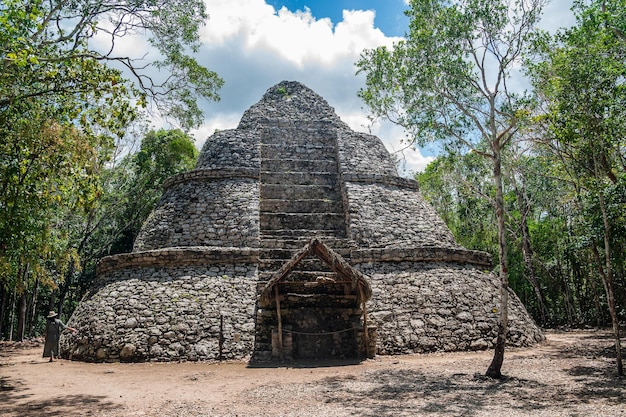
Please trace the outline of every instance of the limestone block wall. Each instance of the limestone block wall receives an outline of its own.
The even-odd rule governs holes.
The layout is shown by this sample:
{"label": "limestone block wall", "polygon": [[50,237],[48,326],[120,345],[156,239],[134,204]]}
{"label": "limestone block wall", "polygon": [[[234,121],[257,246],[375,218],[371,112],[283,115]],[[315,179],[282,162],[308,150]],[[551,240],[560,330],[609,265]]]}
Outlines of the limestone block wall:
{"label": "limestone block wall", "polygon": [[171,179],[166,185],[167,189],[157,206],[146,221],[134,244],[134,251],[140,251],[166,247],[189,246],[258,247],[259,223],[259,189],[258,174],[241,173],[196,170]]}
{"label": "limestone block wall", "polygon": [[99,287],[91,297],[82,302],[74,313],[70,325],[81,330],[77,335],[69,334],[63,339],[62,355],[75,360],[94,361],[189,361],[245,358],[251,354],[254,344],[254,326],[257,267],[256,263],[223,264],[162,267],[142,267],[132,266],[116,269],[99,275]]}
{"label": "limestone block wall", "polygon": [[289,122],[295,120],[300,122],[329,123],[342,128],[349,128],[346,124],[340,120],[332,107],[320,96],[308,88],[302,88],[302,85],[296,82],[282,82],[280,87],[268,90],[263,97],[261,101],[255,104],[245,111],[238,126],[238,129],[253,129],[268,122],[285,121]]}
{"label": "limestone block wall", "polygon": [[416,189],[384,183],[346,182],[344,185],[347,196],[347,206],[350,236],[361,247],[416,247],[429,246],[458,248],[453,235],[431,206],[425,202]]}
{"label": "limestone block wall", "polygon": [[248,130],[223,130],[215,133],[209,137],[203,146],[196,165],[197,169],[258,169],[260,165],[259,142],[259,132]]}
{"label": "limestone block wall", "polygon": [[[377,354],[399,354],[441,351],[476,350],[491,348],[495,345],[499,312],[499,290],[497,277],[471,265],[435,262],[427,263],[404,262],[398,263],[374,262],[356,265],[358,269],[369,276],[373,291],[372,299],[368,303],[369,318],[377,327]],[[540,330],[528,315],[520,300],[511,291],[510,298],[508,344],[512,346],[528,346],[545,339]]]}
{"label": "limestone block wall", "polygon": [[380,139],[375,136],[348,130],[339,130],[337,140],[341,174],[351,174],[356,175],[361,174],[391,176],[398,176],[395,164],[389,153]]}

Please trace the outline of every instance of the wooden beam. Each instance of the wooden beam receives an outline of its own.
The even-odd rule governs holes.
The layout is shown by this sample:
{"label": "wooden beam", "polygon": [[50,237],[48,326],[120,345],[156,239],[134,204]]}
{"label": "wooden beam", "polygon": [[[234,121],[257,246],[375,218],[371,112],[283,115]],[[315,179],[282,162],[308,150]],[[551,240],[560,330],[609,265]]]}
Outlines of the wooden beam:
{"label": "wooden beam", "polygon": [[368,323],[368,319],[366,305],[366,300],[363,296],[363,290],[361,286],[359,286],[359,293],[361,297],[362,302],[363,316],[363,323],[364,339],[365,349],[364,349],[366,357],[369,357],[369,344]]}
{"label": "wooden beam", "polygon": [[276,305],[277,318],[278,326],[278,335],[279,351],[280,361],[284,360],[283,343],[282,321],[279,295],[277,286],[274,286],[274,293]]}

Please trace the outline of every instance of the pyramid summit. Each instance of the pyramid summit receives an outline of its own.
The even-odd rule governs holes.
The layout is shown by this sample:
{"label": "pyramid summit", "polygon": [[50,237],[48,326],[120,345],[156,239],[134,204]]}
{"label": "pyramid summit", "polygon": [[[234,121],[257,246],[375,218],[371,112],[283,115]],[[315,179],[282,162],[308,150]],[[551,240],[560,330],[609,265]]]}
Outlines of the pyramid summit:
{"label": "pyramid summit", "polygon": [[[63,340],[63,356],[89,361],[109,361],[249,359],[260,362],[282,359],[360,358],[379,354],[486,349],[493,346],[497,331],[499,303],[498,278],[487,271],[492,264],[489,255],[458,246],[451,232],[421,196],[417,182],[398,176],[393,159],[377,136],[351,131],[322,97],[300,83],[284,81],[269,89],[259,101],[245,112],[237,128],[218,132],[206,140],[194,170],[172,177],[165,183],[163,196],[138,235],[132,252],[101,259],[94,288],[75,310],[71,323],[81,331]],[[511,296],[509,342],[516,346],[530,345],[544,338],[517,297]]]}
{"label": "pyramid summit", "polygon": [[298,120],[302,122],[322,122],[331,123],[338,127],[347,127],[336,114],[333,108],[319,95],[301,83],[293,81],[283,81],[268,90],[263,96],[260,101],[244,112],[238,129],[252,128],[258,124],[268,123],[273,120]]}

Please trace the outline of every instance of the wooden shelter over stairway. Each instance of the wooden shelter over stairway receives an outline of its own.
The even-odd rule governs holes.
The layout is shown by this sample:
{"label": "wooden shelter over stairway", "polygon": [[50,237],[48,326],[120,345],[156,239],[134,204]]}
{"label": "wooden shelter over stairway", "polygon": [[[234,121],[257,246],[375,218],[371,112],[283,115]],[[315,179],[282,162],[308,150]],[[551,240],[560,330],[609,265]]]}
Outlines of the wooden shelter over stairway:
{"label": "wooden shelter over stairway", "polygon": [[[371,296],[372,290],[365,276],[355,269],[337,253],[316,238],[312,239],[276,272],[263,287],[259,300],[259,308],[269,310],[265,318],[257,323],[257,343],[271,331],[272,357],[306,359],[373,357],[375,353],[375,338],[371,338],[371,331],[368,327],[366,302]],[[299,264],[307,258],[313,256],[323,262],[330,272],[314,271],[297,271]],[[288,343],[284,343],[283,337],[286,332],[290,337]]]}

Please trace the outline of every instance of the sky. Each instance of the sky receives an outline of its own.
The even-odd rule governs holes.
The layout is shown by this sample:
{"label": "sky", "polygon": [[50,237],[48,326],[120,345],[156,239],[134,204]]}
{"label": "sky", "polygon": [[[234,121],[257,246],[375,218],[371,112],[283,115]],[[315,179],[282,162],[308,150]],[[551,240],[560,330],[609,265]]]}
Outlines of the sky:
{"label": "sky", "polygon": [[[221,100],[217,102],[202,102],[201,106],[205,112],[205,123],[198,129],[191,132],[199,148],[216,129],[222,130],[236,127],[244,111],[259,100],[268,89],[282,80],[299,81],[321,95],[335,110],[341,119],[353,129],[374,134],[382,140],[390,152],[397,152],[405,148],[405,134],[402,129],[388,122],[370,123],[366,107],[357,96],[357,91],[365,85],[364,75],[356,75],[355,63],[364,49],[371,49],[383,45],[391,46],[401,39],[408,27],[408,19],[403,13],[407,6],[405,0],[307,0],[303,1],[247,0],[205,0],[210,18],[201,32],[202,47],[196,57],[201,64],[218,73],[226,82],[220,92]],[[399,167],[400,174],[406,176],[422,170],[436,156],[436,148],[401,151],[398,155],[403,162]],[[544,25],[549,28],[567,26],[573,23],[569,8],[572,0],[553,0],[544,13]]]}

